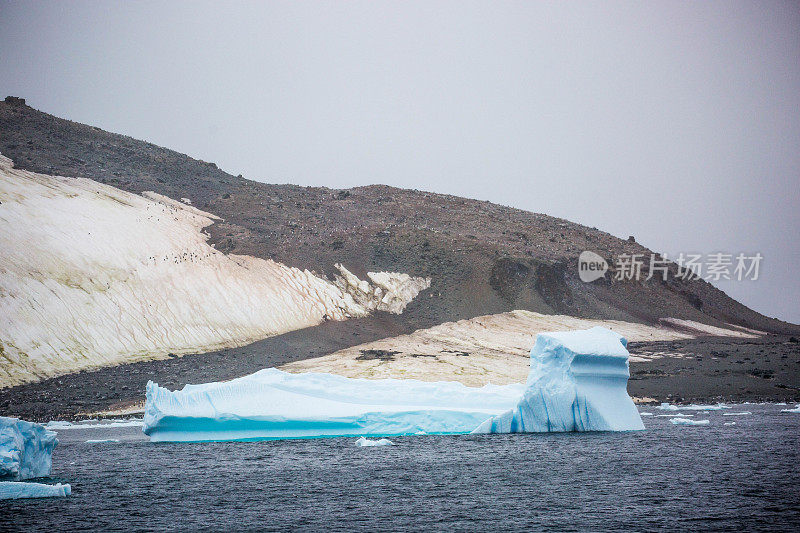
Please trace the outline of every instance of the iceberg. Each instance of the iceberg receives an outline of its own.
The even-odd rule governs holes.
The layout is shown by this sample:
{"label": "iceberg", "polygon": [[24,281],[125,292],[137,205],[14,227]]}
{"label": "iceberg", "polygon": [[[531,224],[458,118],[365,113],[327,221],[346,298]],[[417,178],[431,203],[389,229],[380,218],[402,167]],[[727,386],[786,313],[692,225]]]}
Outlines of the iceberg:
{"label": "iceberg", "polygon": [[152,382],[147,384],[143,431],[154,441],[196,441],[251,440],[345,436],[395,436],[399,435],[576,431],[619,431],[644,429],[640,416],[626,390],[629,373],[626,340],[610,330],[597,327],[590,330],[539,334],[531,353],[531,370],[526,384],[467,386],[457,382],[430,382],[395,379],[354,379],[323,373],[290,374],[276,369],[267,369],[231,381],[186,386],[180,391],[171,391]]}
{"label": "iceberg", "polygon": [[457,382],[426,382],[415,380],[383,379],[378,380],[356,379],[321,373],[292,374],[270,368],[227,382],[185,386],[182,390],[173,392],[148,382],[143,430],[154,441],[185,441],[252,440],[313,437],[410,435],[419,432],[431,434],[469,433],[490,417],[514,407],[524,390],[523,384],[501,386],[489,385],[479,388],[471,388]]}
{"label": "iceberg", "polygon": [[694,426],[707,425],[711,422],[707,419],[703,420],[696,420],[685,418],[676,417],[670,420],[672,424],[677,425],[689,425]]}
{"label": "iceberg", "polygon": [[707,411],[728,409],[731,407],[721,403],[713,405],[699,405],[695,404],[685,405],[673,405],[666,403],[662,403],[657,408],[661,410],[674,411],[686,410],[703,411]]}
{"label": "iceberg", "polygon": [[514,409],[485,421],[474,433],[560,432],[565,431],[624,431],[645,429],[638,411],[627,391],[629,372],[627,341],[615,332],[601,327],[586,330],[539,334],[531,353],[531,367],[523,397]]}
{"label": "iceberg", "polygon": [[48,430],[43,425],[14,418],[0,416],[0,479],[19,480],[49,476],[51,468],[51,456],[54,448],[57,444],[56,433]]}
{"label": "iceberg", "polygon": [[395,444],[391,440],[384,438],[377,440],[368,439],[364,437],[360,437],[356,442],[356,446],[363,447],[386,446],[391,446]]}
{"label": "iceberg", "polygon": [[109,428],[132,427],[141,427],[144,422],[140,419],[133,419],[129,420],[114,420],[101,423],[96,421],[92,422],[77,423],[73,423],[66,421],[49,421],[45,427],[48,429],[60,431],[64,430],[83,429],[96,429]]}
{"label": "iceberg", "polygon": [[71,488],[70,484],[63,484],[59,483],[52,485],[37,483],[13,481],[15,482],[0,482],[0,500],[9,499],[32,498],[55,497],[65,497],[71,495]]}

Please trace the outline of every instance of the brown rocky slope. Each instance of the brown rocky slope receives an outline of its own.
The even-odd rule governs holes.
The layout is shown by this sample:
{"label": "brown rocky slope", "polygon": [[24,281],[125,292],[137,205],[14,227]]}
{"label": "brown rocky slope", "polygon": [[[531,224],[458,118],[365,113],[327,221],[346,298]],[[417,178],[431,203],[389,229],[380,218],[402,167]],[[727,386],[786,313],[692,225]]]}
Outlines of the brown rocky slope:
{"label": "brown rocky slope", "polygon": [[476,200],[378,185],[343,190],[262,183],[233,176],[208,163],[141,141],[62,119],[34,110],[19,99],[8,98],[0,104],[0,152],[14,160],[16,167],[37,172],[89,178],[133,192],[152,191],[177,199],[189,198],[193,204],[224,219],[210,228],[211,241],[221,250],[271,259],[328,274],[339,261],[362,278],[366,271],[398,271],[433,278],[431,289],[411,304],[400,320],[404,331],[481,315],[520,309],[577,316],[654,323],[665,316],[688,319],[715,325],[726,323],[778,333],[797,333],[800,328],[756,313],[706,282],[656,279],[644,282],[601,280],[587,285],[577,278],[577,258],[582,250],[593,250],[609,260],[621,253],[651,254],[645,247],[569,221]]}

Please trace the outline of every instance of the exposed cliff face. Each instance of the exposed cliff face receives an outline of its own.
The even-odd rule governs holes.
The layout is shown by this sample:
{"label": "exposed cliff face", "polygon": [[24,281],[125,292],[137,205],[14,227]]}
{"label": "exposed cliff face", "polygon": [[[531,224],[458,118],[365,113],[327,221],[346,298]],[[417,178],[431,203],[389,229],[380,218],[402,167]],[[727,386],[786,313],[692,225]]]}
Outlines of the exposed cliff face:
{"label": "exposed cliff face", "polygon": [[51,176],[14,169],[10,160],[0,155],[0,348],[0,387],[12,385],[87,368],[237,346],[277,334],[316,325],[323,321],[365,316],[376,309],[399,313],[431,281],[398,273],[372,273],[375,285],[352,276],[349,284],[335,284],[309,272],[273,261],[242,255],[227,255],[210,246],[202,230],[217,217],[155,193],[135,194],[89,180]]}
{"label": "exposed cliff face", "polygon": [[316,271],[333,279],[339,272],[332,266],[340,262],[363,280],[369,271],[403,272],[431,280],[430,292],[409,305],[404,314],[404,324],[410,329],[482,315],[519,309],[576,316],[655,323],[662,317],[674,317],[721,326],[726,322],[762,330],[797,333],[798,327],[765,317],[736,302],[704,281],[656,280],[641,283],[601,280],[587,285],[577,278],[577,256],[584,250],[593,250],[608,259],[622,253],[651,253],[647,248],[594,229],[551,217],[479,201],[377,185],[344,190],[259,183],[226,174],[215,166],[144,142],[47,115],[16,101],[0,104],[0,152],[12,158],[18,168],[50,174],[86,177],[132,192],[154,191],[173,199],[186,198],[194,206],[223,218],[206,229],[218,250],[278,261],[287,265]]}

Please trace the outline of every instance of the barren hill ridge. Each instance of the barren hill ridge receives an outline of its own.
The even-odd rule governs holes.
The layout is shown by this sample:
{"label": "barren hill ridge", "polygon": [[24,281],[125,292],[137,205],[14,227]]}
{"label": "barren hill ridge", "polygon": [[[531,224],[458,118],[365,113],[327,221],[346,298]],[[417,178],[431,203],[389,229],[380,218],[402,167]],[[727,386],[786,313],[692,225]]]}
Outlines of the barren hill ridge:
{"label": "barren hill ridge", "polygon": [[328,276],[340,262],[362,278],[367,271],[403,272],[432,279],[431,289],[410,304],[404,314],[394,318],[402,332],[466,318],[521,309],[544,313],[629,321],[655,324],[667,316],[715,325],[729,324],[779,333],[797,333],[800,328],[756,313],[706,282],[654,278],[647,282],[615,281],[609,276],[588,285],[577,277],[577,258],[582,250],[593,250],[609,260],[621,253],[651,254],[648,249],[604,232],[561,219],[471,199],[378,185],[341,190],[264,183],[225,173],[214,165],[152,144],[63,119],[33,109],[17,98],[0,102],[0,153],[12,159],[17,168],[41,173],[88,178],[131,192],[153,191],[177,200],[182,198],[222,219],[209,228],[210,240],[219,250],[270,259]]}

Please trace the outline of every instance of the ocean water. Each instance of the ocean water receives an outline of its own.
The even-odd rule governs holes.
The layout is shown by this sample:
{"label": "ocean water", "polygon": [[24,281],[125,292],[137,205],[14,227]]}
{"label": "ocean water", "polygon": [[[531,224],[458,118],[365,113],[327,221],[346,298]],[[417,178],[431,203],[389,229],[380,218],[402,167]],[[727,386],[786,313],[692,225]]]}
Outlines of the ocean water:
{"label": "ocean water", "polygon": [[[355,446],[355,438],[343,438],[240,443],[150,444],[139,428],[125,427],[58,430],[60,443],[54,454],[53,480],[72,483],[73,496],[60,499],[0,501],[0,530],[40,531],[99,530],[173,531],[316,530],[369,531],[442,531],[551,530],[568,531],[628,530],[800,531],[800,415],[779,412],[785,405],[740,405],[724,411],[670,413],[649,408],[641,411],[710,420],[706,426],[676,426],[665,416],[643,417],[647,431],[628,433],[426,436],[392,438],[396,446],[364,448]],[[87,441],[118,438],[119,442],[87,443]],[[750,415],[722,416],[748,410]]]}

